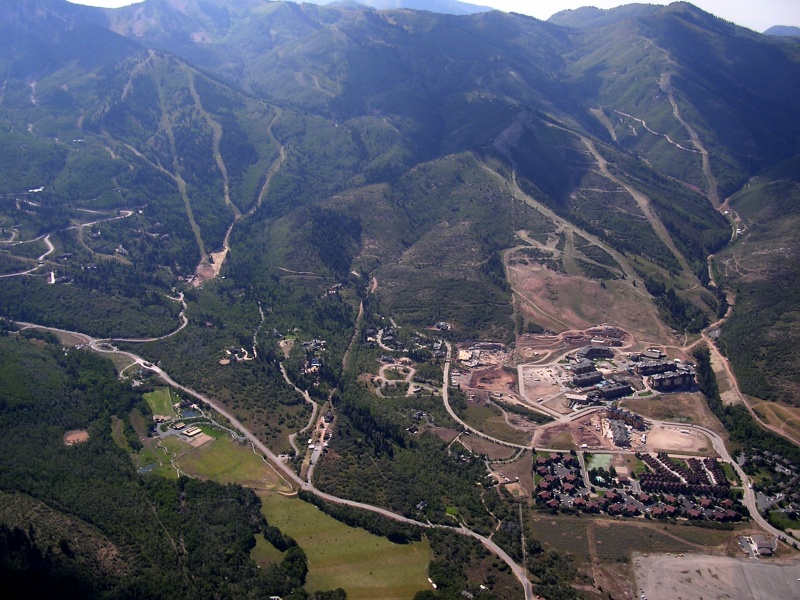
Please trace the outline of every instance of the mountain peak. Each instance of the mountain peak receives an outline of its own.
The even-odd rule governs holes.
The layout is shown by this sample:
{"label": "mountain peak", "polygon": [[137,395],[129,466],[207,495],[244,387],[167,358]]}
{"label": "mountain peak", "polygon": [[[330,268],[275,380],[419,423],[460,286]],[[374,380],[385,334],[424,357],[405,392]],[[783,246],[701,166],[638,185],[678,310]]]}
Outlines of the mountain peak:
{"label": "mountain peak", "polygon": [[656,5],[642,4],[631,4],[609,9],[601,9],[589,6],[573,9],[564,10],[552,15],[547,21],[558,25],[580,29],[590,29],[615,23],[630,18],[650,15],[662,8]]}
{"label": "mountain peak", "polygon": [[765,35],[785,37],[800,37],[800,27],[792,26],[787,26],[777,25],[771,27],[762,33]]}

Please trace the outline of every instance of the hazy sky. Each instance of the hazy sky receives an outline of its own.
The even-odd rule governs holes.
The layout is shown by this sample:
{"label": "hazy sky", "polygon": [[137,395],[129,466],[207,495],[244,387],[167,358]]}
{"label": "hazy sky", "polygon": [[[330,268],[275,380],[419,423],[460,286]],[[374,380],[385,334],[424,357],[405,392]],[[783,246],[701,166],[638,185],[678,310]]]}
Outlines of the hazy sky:
{"label": "hazy sky", "polygon": [[[800,0],[694,0],[692,3],[706,11],[738,24],[760,32],[774,25],[789,25],[800,26]],[[522,13],[544,20],[548,18],[554,13],[564,9],[570,9],[588,5],[604,8],[609,8],[632,2],[614,0],[472,0],[472,3],[495,8],[505,11]],[[132,0],[71,0],[71,2],[96,6],[116,7],[132,4]],[[656,2],[643,2],[653,4],[669,4],[667,0]]]}

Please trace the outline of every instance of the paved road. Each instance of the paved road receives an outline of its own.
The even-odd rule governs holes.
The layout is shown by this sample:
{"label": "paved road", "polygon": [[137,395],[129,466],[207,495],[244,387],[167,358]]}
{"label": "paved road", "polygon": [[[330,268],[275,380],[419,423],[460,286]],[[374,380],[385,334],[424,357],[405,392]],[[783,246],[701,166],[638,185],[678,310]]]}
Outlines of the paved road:
{"label": "paved road", "polygon": [[293,387],[296,392],[303,396],[305,402],[312,405],[312,413],[306,426],[302,429],[290,435],[288,439],[290,444],[298,456],[303,453],[296,443],[296,439],[298,435],[303,433],[313,426],[318,410],[318,404],[313,400],[311,398],[307,391],[302,390],[293,383],[288,376],[283,363],[281,361],[280,368],[283,376],[286,383]]}
{"label": "paved road", "polygon": [[[13,241],[16,234],[12,234],[11,240],[1,242],[11,246],[43,240],[48,248],[46,252],[39,256],[36,260],[40,262],[55,251],[55,247],[50,240],[50,234],[43,234],[35,239],[27,240]],[[130,210],[120,210],[120,215],[87,223],[83,223],[65,228],[59,231],[64,231],[81,228],[87,226],[92,226],[100,223],[112,221],[129,217],[135,213]],[[27,275],[33,273],[44,265],[38,263],[36,266],[26,271],[1,275],[0,278],[7,278]]]}
{"label": "paved road", "polygon": [[[747,508],[752,518],[758,525],[769,533],[780,538],[788,538],[792,536],[770,525],[762,516],[758,510],[756,503],[756,496],[749,479],[737,462],[730,456],[721,437],[711,430],[698,425],[686,424],[682,424],[681,427],[688,428],[700,431],[710,438],[716,452],[721,456],[723,460],[730,463],[738,475],[743,484],[744,495],[743,503]],[[679,424],[661,421],[653,421],[655,425],[674,426]]]}
{"label": "paved road", "polygon": [[187,310],[187,305],[185,301],[183,292],[180,292],[177,298],[167,296],[167,298],[173,301],[180,302],[182,306],[179,316],[181,323],[178,328],[162,336],[147,338],[108,338],[96,341],[100,342],[117,342],[140,343],[150,342],[162,340],[173,336],[185,328],[188,324],[188,319],[185,315],[185,311]]}

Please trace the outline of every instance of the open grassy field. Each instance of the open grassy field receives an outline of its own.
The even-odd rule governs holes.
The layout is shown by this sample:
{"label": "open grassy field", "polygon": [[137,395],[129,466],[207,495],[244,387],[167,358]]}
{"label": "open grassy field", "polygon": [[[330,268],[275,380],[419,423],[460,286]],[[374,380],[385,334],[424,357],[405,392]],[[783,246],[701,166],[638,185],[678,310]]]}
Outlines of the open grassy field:
{"label": "open grassy field", "polygon": [[[309,567],[306,590],[313,591],[343,587],[350,600],[370,600],[377,599],[392,600],[411,599],[419,591],[431,588],[427,580],[427,569],[430,558],[430,546],[426,540],[406,545],[393,544],[385,538],[376,536],[364,530],[347,526],[330,517],[315,507],[295,497],[287,497],[274,493],[262,493],[263,510],[268,522],[294,538],[307,554]],[[259,554],[267,560],[276,558],[266,551]]]}
{"label": "open grassy field", "polygon": [[147,422],[144,417],[138,409],[135,408],[129,413],[128,418],[137,435],[141,438],[147,437]]}
{"label": "open grassy field", "polygon": [[[699,550],[694,544],[686,541],[682,538],[666,534],[662,526],[643,525],[636,522],[630,524],[604,519],[593,522],[596,554],[601,561],[608,562],[627,562],[633,553],[662,553],[669,552],[676,553],[681,552],[688,553]],[[729,538],[730,532],[725,532]],[[707,529],[702,532],[707,533]]]}
{"label": "open grassy field", "polygon": [[776,402],[764,401],[751,404],[754,410],[765,422],[790,435],[796,439],[800,439],[800,408],[786,405]]}
{"label": "open grassy field", "polygon": [[181,456],[176,460],[176,464],[185,472],[196,477],[211,479],[221,484],[234,483],[260,490],[280,490],[289,491],[289,487],[271,466],[263,460],[261,456],[255,453],[250,445],[241,445],[226,437],[211,441]]}
{"label": "open grassy field", "polygon": [[702,394],[698,393],[684,393],[659,395],[646,398],[629,398],[621,401],[620,406],[638,413],[647,418],[669,421],[692,423],[706,427],[724,438],[728,436],[719,420],[711,412]]}
{"label": "open grassy field", "polygon": [[530,537],[539,540],[544,546],[570,556],[581,573],[615,598],[633,598],[638,597],[631,583],[633,574],[630,568],[632,558],[638,554],[665,553],[686,553],[685,561],[691,561],[692,553],[724,553],[747,525],[743,525],[732,531],[713,530],[687,525],[679,525],[635,519],[623,521],[614,519],[564,515],[551,515],[533,509],[529,514],[528,525]]}
{"label": "open grassy field", "polygon": [[578,563],[588,562],[591,557],[589,543],[587,536],[587,526],[591,520],[584,518],[577,518],[545,515],[541,513],[534,513],[529,522],[530,530],[533,537],[549,547],[571,556]]}
{"label": "open grassy field", "polygon": [[157,447],[157,440],[147,440],[144,444],[143,448],[133,457],[136,468],[141,468],[150,465],[156,465],[148,473],[171,479],[176,479],[178,475],[175,469],[171,464],[169,455],[161,448]]}
{"label": "open grassy field", "polygon": [[595,556],[603,562],[627,562],[632,553],[690,552],[706,552],[715,548],[722,548],[732,540],[746,524],[734,530],[716,530],[687,525],[670,524],[634,519],[622,522],[606,518],[591,518],[562,515],[550,515],[534,510],[529,521],[531,535],[545,544],[561,552],[568,553],[579,561]]}
{"label": "open grassy field", "polygon": [[285,554],[277,549],[270,543],[266,541],[262,535],[256,535],[256,545],[251,551],[251,556],[256,563],[263,568],[271,564],[276,564],[281,562]]}
{"label": "open grassy field", "polygon": [[115,416],[111,417],[112,438],[117,445],[122,449],[128,452],[132,452],[130,445],[124,434],[124,422]]}
{"label": "open grassy field", "polygon": [[148,403],[154,415],[161,415],[173,417],[177,417],[172,405],[178,400],[170,388],[160,388],[154,391],[144,394],[143,397]]}
{"label": "open grassy field", "polygon": [[513,457],[517,452],[515,449],[500,445],[484,438],[474,435],[460,437],[461,444],[476,454],[486,454],[490,460],[504,460]]}
{"label": "open grassy field", "polygon": [[493,406],[489,407],[482,405],[474,404],[470,402],[467,406],[467,411],[461,416],[468,424],[480,431],[498,439],[519,444],[525,444],[529,442],[530,437],[528,433],[516,429],[507,424],[500,410]]}

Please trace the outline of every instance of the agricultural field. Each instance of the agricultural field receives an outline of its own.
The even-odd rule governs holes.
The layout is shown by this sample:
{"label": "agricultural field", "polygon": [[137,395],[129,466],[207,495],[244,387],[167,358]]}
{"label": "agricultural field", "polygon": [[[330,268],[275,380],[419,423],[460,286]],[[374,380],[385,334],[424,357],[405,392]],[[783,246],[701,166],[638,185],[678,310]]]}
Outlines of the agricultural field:
{"label": "agricultural field", "polygon": [[235,483],[258,490],[291,490],[288,485],[278,474],[276,470],[255,453],[250,445],[241,445],[227,437],[222,437],[206,443],[199,447],[178,457],[176,463],[182,471],[199,478],[210,479],[223,484]]}
{"label": "agricultural field", "polygon": [[[387,600],[412,598],[416,592],[430,588],[427,578],[427,570],[430,559],[430,546],[426,540],[405,545],[399,545],[360,529],[344,525],[313,506],[295,497],[288,497],[275,493],[261,493],[263,512],[269,523],[295,539],[308,556],[309,572],[305,589],[312,591],[343,587],[351,600],[371,600],[378,598]],[[267,562],[277,560],[277,555],[256,546],[253,557]]]}

